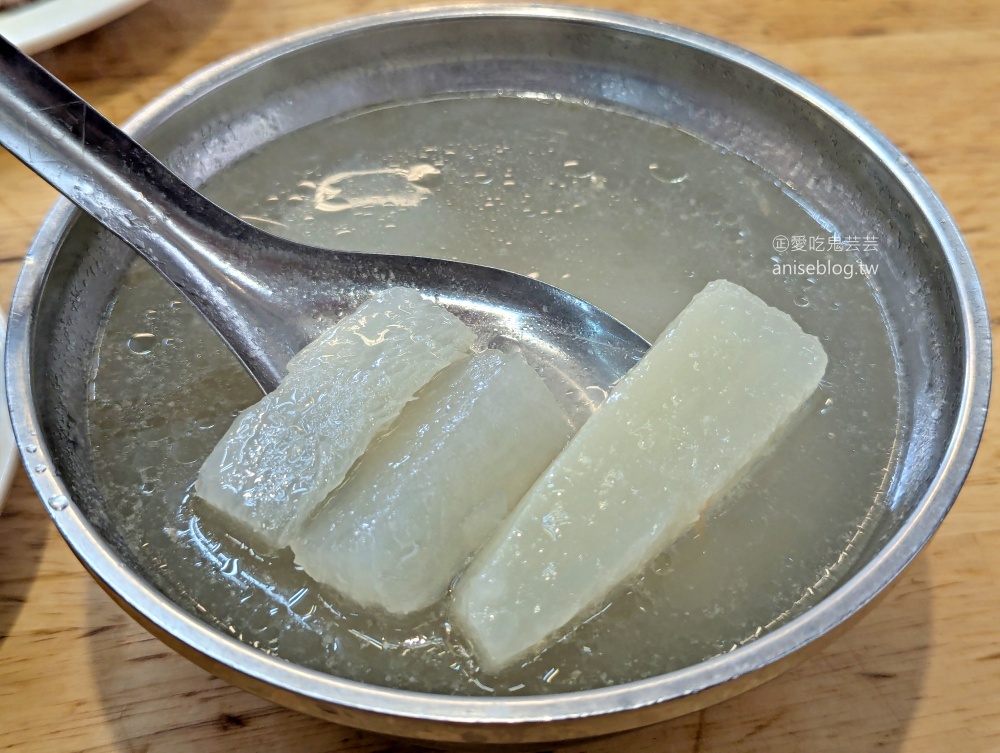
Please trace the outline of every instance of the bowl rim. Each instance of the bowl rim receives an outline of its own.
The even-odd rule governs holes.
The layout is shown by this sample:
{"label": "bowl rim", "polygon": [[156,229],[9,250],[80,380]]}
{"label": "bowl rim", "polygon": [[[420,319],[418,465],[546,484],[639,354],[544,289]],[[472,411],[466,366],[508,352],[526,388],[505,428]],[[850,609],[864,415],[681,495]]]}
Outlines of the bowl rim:
{"label": "bowl rim", "polygon": [[[163,633],[185,643],[192,650],[249,678],[324,704],[397,717],[462,725],[525,724],[594,717],[636,710],[706,690],[777,663],[854,616],[896,578],[931,537],[951,507],[969,471],[984,428],[992,369],[989,321],[983,291],[968,250],[955,223],[931,187],[907,157],[858,114],[815,85],[780,66],[730,43],[664,22],[615,12],[566,6],[472,4],[396,11],[348,19],[263,43],[204,68],[143,107],[124,127],[139,138],[203,95],[281,55],[373,28],[453,20],[525,19],[578,23],[661,39],[700,50],[757,73],[815,108],[850,133],[893,175],[928,221],[953,281],[965,353],[961,400],[942,465],[912,514],[875,558],[819,603],[781,627],[730,652],[666,674],[604,688],[540,696],[508,697],[452,696],[387,688],[339,678],[268,655],[198,620],[128,569],[77,508],[63,482],[50,469],[55,468],[35,406],[30,367],[36,303],[59,245],[77,209],[61,198],[45,219],[28,252],[12,300],[5,364],[13,428],[30,476],[52,519],[80,560],[110,592]],[[39,447],[29,458],[23,449],[30,443]]]}
{"label": "bowl rim", "polygon": [[[2,513],[14,479],[20,460],[8,410],[6,404],[0,408],[0,515]],[[5,338],[7,326],[6,316],[0,311],[0,339]],[[3,343],[0,341],[0,359],[3,354]],[[3,388],[6,394],[6,384]]]}

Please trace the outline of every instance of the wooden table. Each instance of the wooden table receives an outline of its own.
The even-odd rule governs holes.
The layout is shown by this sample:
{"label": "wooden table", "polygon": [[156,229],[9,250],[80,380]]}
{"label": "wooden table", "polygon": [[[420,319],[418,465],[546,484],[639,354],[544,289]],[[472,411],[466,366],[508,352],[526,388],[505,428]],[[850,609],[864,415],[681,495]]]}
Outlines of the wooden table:
{"label": "wooden table", "polygon": [[[610,740],[572,747],[572,751],[884,751],[1000,751],[1000,509],[996,505],[1000,437],[994,412],[970,479],[942,529],[881,605],[831,648],[762,688],[705,711]],[[0,748],[27,751],[401,751],[411,747],[287,711],[219,681],[164,647],[124,615],[88,576],[54,529],[22,470],[17,477],[0,520]],[[910,156],[944,198],[972,248],[992,309],[1000,310],[1000,8],[994,0],[846,0],[839,2],[780,0],[621,0],[599,4],[670,21],[721,37],[771,58],[825,87],[862,113]],[[39,60],[118,122],[204,65],[268,38],[343,17],[402,6],[397,0],[157,0],[105,28],[41,56]],[[25,248],[56,195],[5,152],[0,155],[0,298],[8,303]]]}

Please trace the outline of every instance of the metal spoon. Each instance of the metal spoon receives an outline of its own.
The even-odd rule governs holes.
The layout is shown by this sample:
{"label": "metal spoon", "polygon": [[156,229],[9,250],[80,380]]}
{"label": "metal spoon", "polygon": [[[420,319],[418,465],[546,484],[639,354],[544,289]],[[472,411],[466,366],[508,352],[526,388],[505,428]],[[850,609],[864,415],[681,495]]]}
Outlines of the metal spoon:
{"label": "metal spoon", "polygon": [[446,306],[479,334],[481,345],[520,349],[545,378],[570,386],[572,407],[589,413],[587,388],[608,389],[650,346],[633,331],[599,309],[557,288],[518,274],[482,266],[411,256],[352,253],[311,247],[275,237],[243,221],[207,200],[38,64],[0,36],[0,143],[70,200],[137,251],[187,297],[223,339],[266,393],[278,385],[290,357],[329,324],[381,289],[396,285],[413,286]]}

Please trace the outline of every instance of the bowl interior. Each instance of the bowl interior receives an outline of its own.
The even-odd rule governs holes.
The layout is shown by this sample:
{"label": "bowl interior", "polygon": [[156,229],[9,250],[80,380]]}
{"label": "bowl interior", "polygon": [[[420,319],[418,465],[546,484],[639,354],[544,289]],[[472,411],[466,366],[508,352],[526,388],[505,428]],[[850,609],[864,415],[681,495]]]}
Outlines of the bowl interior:
{"label": "bowl interior", "polygon": [[[881,502],[883,509],[841,583],[870,565],[923,506],[946,458],[967,398],[969,325],[951,247],[910,193],[908,166],[886,162],[898,155],[875,137],[863,138],[841,121],[838,108],[807,87],[798,94],[742,60],[731,59],[731,49],[688,33],[669,38],[642,32],[624,21],[503,15],[492,17],[413,18],[381,26],[348,26],[286,44],[283,54],[257,63],[251,58],[191,82],[140,118],[136,129],[144,142],[186,180],[198,186],[267,142],[320,121],[375,106],[471,92],[546,92],[625,110],[669,124],[753,161],[782,182],[838,228],[855,229],[874,239],[871,260],[880,271],[871,279],[893,350],[900,390],[895,472]],[[87,415],[87,397],[100,325],[134,257],[132,251],[97,230],[92,222],[76,215],[48,233],[55,242],[35,246],[32,254],[48,266],[31,333],[31,387],[44,443],[74,503],[105,542],[127,565],[139,570],[129,547],[106,514],[106,502],[95,479]],[[931,514],[938,522],[952,500],[939,498]],[[862,605],[847,606],[841,619]]]}

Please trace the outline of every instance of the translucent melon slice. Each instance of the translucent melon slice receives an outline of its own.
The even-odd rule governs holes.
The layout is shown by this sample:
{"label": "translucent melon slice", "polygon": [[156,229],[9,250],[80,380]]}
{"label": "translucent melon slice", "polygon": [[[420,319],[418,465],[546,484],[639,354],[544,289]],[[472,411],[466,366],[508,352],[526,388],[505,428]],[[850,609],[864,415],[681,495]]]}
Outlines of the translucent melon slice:
{"label": "translucent melon slice", "polygon": [[467,353],[474,339],[473,332],[445,309],[420,297],[413,289],[393,288],[372,298],[303,349],[289,364],[289,373],[276,390],[240,414],[201,467],[195,488],[196,495],[256,533],[257,537],[276,549],[287,544],[300,519],[312,511],[340,482],[374,437],[395,419],[407,402],[438,372]]}
{"label": "translucent melon slice", "polygon": [[495,670],[544,647],[545,642],[567,632],[577,620],[596,611],[610,590],[687,531],[705,511],[774,440],[775,435],[816,389],[828,361],[818,339],[808,335],[788,316],[735,284],[718,280],[708,285],[668,327],[644,358],[627,375],[529,491],[493,540],[486,544],[457,584],[453,607],[455,621],[472,641],[482,666]]}
{"label": "translucent melon slice", "polygon": [[489,351],[458,362],[439,374],[401,414],[391,430],[375,441],[354,468],[345,482],[303,527],[292,546],[297,562],[315,579],[328,584],[365,606],[376,606],[391,613],[406,614],[429,606],[442,598],[469,556],[488,538],[567,441],[571,429],[551,393],[521,355]]}

